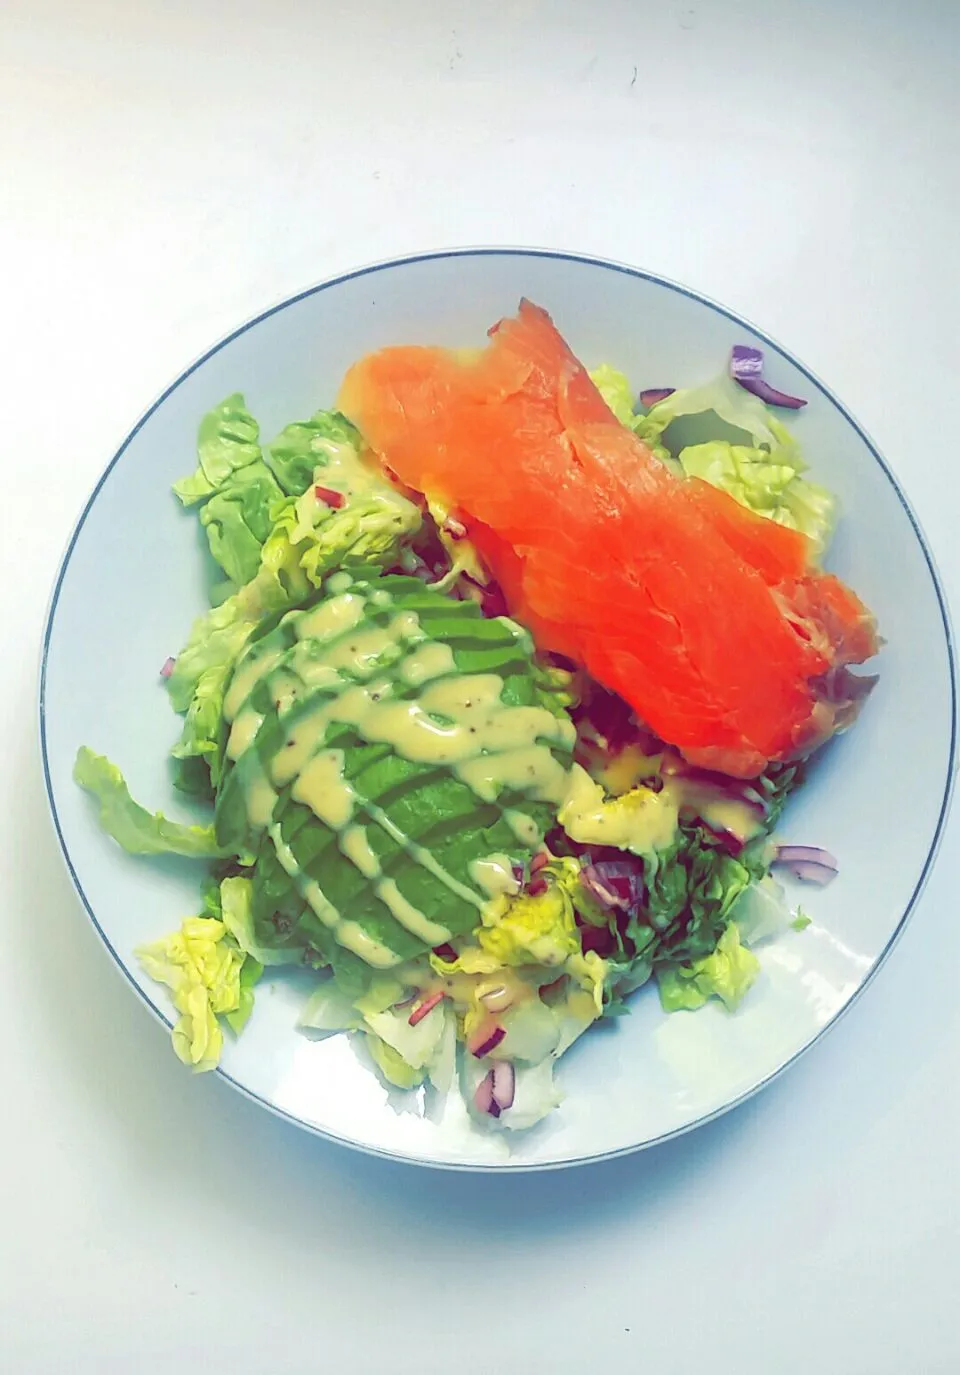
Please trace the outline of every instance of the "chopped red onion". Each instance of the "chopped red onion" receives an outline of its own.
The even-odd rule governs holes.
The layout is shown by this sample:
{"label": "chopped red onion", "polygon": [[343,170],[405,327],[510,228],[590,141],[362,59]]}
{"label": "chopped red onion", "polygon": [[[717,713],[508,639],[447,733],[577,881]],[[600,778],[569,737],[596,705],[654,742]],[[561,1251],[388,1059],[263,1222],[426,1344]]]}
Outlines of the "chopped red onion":
{"label": "chopped red onion", "polygon": [[828,851],[820,847],[786,844],[778,846],[776,857],[778,861],[789,862],[798,861],[810,861],[819,863],[838,871],[839,867],[837,859]]}
{"label": "chopped red onion", "polygon": [[174,671],[176,660],[172,657],[168,657],[161,668],[160,673],[161,678],[168,679]]}
{"label": "chopped red onion", "polygon": [[606,926],[602,928],[586,924],[579,929],[581,949],[584,954],[594,952],[602,958],[605,958],[613,952],[616,942],[614,935]]}
{"label": "chopped red onion", "polygon": [[508,608],[503,592],[497,584],[491,583],[482,590],[481,609],[484,616],[491,618],[508,615]]}
{"label": "chopped red onion", "polygon": [[604,887],[613,892],[620,901],[619,905],[627,909],[640,900],[643,892],[643,867],[641,861],[617,860],[601,860],[587,866],[593,870]]}
{"label": "chopped red onion", "polygon": [[762,351],[748,346],[738,345],[731,350],[729,370],[732,378],[745,389],[769,405],[798,410],[807,404],[806,400],[792,396],[776,389],[763,378],[764,359]]}
{"label": "chopped red onion", "polygon": [[410,1005],[412,1003],[419,997],[419,992],[415,990],[403,999],[393,1005],[393,1010],[399,1010]]}
{"label": "chopped red onion", "polygon": [[527,892],[529,896],[538,896],[547,891],[547,880],[541,875],[535,875],[527,886]]}
{"label": "chopped red onion", "polygon": [[514,995],[506,984],[502,984],[481,994],[480,999],[490,1012],[499,1014],[507,1011],[514,1001]]}
{"label": "chopped red onion", "polygon": [[413,1027],[426,1017],[437,1005],[443,1001],[445,994],[443,990],[439,990],[429,996],[415,1008],[408,1018],[408,1024]]}
{"label": "chopped red onion", "polygon": [[675,388],[651,388],[643,390],[639,394],[639,402],[646,408],[651,408],[674,393]]}
{"label": "chopped red onion", "polygon": [[532,859],[530,863],[530,874],[532,876],[538,872],[549,863],[550,857],[546,851],[540,850]]}
{"label": "chopped red onion", "polygon": [[463,574],[463,578],[467,595],[479,605],[483,615],[489,618],[508,615],[509,611],[504,595],[498,584],[491,579],[486,585],[482,585],[467,574]]}
{"label": "chopped red onion", "polygon": [[340,509],[345,505],[346,499],[344,494],[334,489],[318,485],[314,487],[314,494],[317,499],[333,509]]}
{"label": "chopped red onion", "polygon": [[467,1040],[467,1047],[476,1058],[483,1058],[499,1045],[506,1035],[505,1029],[502,1025],[487,1022]]}
{"label": "chopped red onion", "polygon": [[501,1110],[507,1110],[512,1106],[515,1094],[516,1080],[514,1065],[509,1061],[498,1061],[494,1066],[491,1072],[492,1082],[492,1098]]}
{"label": "chopped red onion", "polygon": [[825,885],[838,875],[839,869],[837,861],[829,852],[819,847],[796,845],[783,845],[778,848],[773,864],[785,868],[800,880]]}
{"label": "chopped red onion", "polygon": [[444,943],[433,948],[433,953],[446,963],[453,963],[458,958],[457,951],[448,943]]}
{"label": "chopped red onion", "polygon": [[494,1115],[499,1116],[499,1105],[494,1103],[493,1090],[493,1069],[485,1075],[476,1088],[473,1099],[474,1107],[481,1113],[490,1113],[493,1106],[497,1106],[497,1111]]}
{"label": "chopped red onion", "polygon": [[825,886],[837,876],[838,871],[824,865],[809,861],[803,861],[797,860],[783,866],[799,880]]}
{"label": "chopped red onion", "polygon": [[752,347],[743,345],[736,345],[731,349],[730,366],[731,376],[736,380],[741,381],[751,377],[762,378],[763,374],[764,360],[763,351]]}
{"label": "chopped red onion", "polygon": [[591,863],[581,869],[579,879],[581,885],[591,897],[606,909],[625,909],[629,904],[628,900],[621,898],[612,885],[607,886],[597,867]]}

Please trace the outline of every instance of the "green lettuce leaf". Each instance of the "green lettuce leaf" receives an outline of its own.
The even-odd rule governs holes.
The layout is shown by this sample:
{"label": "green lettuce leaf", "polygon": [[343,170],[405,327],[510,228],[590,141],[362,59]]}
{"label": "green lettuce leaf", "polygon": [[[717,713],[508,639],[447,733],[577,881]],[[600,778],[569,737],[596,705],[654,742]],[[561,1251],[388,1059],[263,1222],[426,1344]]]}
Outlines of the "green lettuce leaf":
{"label": "green lettuce leaf", "polygon": [[783,887],[773,877],[767,876],[750,884],[739,896],[730,909],[731,918],[736,923],[742,941],[750,946],[775,938],[787,930],[791,920],[791,914]]}
{"label": "green lettuce leaf", "polygon": [[237,660],[247,643],[264,619],[304,600],[313,590],[298,567],[298,559],[284,533],[270,535],[261,553],[260,569],[254,579],[193,623],[187,644],[178,656],[166,686],[174,709],[186,715],[181,737],[171,754],[181,766],[174,781],[182,791],[203,795],[212,800],[221,777],[226,732],[222,718],[224,697]]}
{"label": "green lettuce leaf", "polygon": [[365,1016],[365,1023],[372,1033],[396,1052],[413,1071],[428,1071],[441,1049],[447,1018],[452,1015],[445,1003],[440,1003],[412,1027],[409,1020],[410,1008],[388,1009]]}
{"label": "green lettuce leaf", "polygon": [[235,394],[227,398],[203,417],[198,432],[198,466],[194,474],[174,484],[174,491],[184,505],[192,505],[207,498],[224,486],[232,474],[261,458],[258,423],[247,410],[242,394]]}
{"label": "green lettuce leaf", "polygon": [[631,426],[634,420],[634,399],[632,390],[626,375],[611,365],[604,363],[589,373],[590,378],[617,419],[624,425]]}
{"label": "green lettuce leaf", "polygon": [[264,972],[264,966],[254,958],[248,955],[243,962],[240,970],[237,1008],[225,1012],[225,1019],[235,1035],[239,1035],[246,1025],[252,1013],[254,1005],[254,997],[253,988]]}
{"label": "green lettuce leaf", "polygon": [[476,938],[481,949],[505,965],[535,964],[551,967],[562,965],[567,958],[579,952],[580,944],[574,917],[574,906],[568,891],[560,882],[548,881],[546,889],[536,895],[524,894],[489,905],[482,913],[482,925],[477,929]]}
{"label": "green lettuce leaf", "polygon": [[318,589],[327,574],[341,567],[353,565],[361,566],[387,563],[394,557],[401,539],[415,531],[422,521],[418,507],[393,490],[384,491],[356,494],[338,511],[315,500],[305,519],[304,506],[309,502],[310,492],[300,499],[288,498],[275,512],[274,540],[283,538],[294,551],[297,563],[312,589]]}
{"label": "green lettuce leaf", "polygon": [[497,1120],[486,1114],[479,1115],[473,1104],[474,1095],[479,1084],[489,1069],[489,1062],[464,1054],[460,1064],[460,1093],[472,1116],[479,1119],[487,1130],[502,1131],[525,1130],[549,1115],[564,1099],[554,1080],[554,1056],[549,1056],[535,1063],[518,1063],[515,1067],[514,1099],[510,1108],[503,1111]]}
{"label": "green lettuce leaf", "polygon": [[193,917],[185,920],[179,930],[135,952],[142,966],[151,978],[166,985],[170,990],[173,1003],[180,1015],[172,1034],[174,1051],[181,1060],[199,1072],[213,1069],[219,1061],[224,1039],[217,1015],[224,1015],[237,1031],[241,1030],[252,1010],[253,998],[252,987],[260,973],[260,967],[252,964],[244,977],[246,957],[229,939],[225,925],[214,918]]}
{"label": "green lettuce leaf", "polygon": [[417,1087],[425,1080],[427,1072],[425,1068],[411,1066],[398,1050],[369,1030],[365,1035],[366,1045],[376,1065],[385,1079],[396,1087],[407,1090]]}
{"label": "green lettuce leaf", "polygon": [[712,412],[723,424],[751,441],[745,445],[733,434],[679,447],[679,465],[686,475],[698,477],[731,494],[737,501],[762,515],[803,532],[812,540],[819,554],[825,551],[837,519],[837,499],[822,487],[800,476],[807,469],[795,437],[762,401],[725,374],[700,387],[677,390],[634,421],[633,428],[642,439],[663,451],[665,431],[675,421]]}
{"label": "green lettuce leaf", "polygon": [[200,512],[200,520],[206,531],[211,552],[234,586],[241,586],[255,577],[260,567],[262,547],[273,527],[271,512],[284,495],[270,471],[262,461],[256,461],[236,471],[228,482],[204,504]]}
{"label": "green lettuce leaf", "polygon": [[635,431],[645,440],[659,443],[669,425],[680,418],[711,412],[727,425],[746,434],[754,446],[781,453],[787,461],[797,457],[798,446],[793,436],[756,396],[747,391],[725,373],[701,386],[677,390],[635,420]]}
{"label": "green lettuce leaf", "polygon": [[795,455],[792,462],[785,461],[780,451],[742,446],[722,441],[713,441],[683,448],[678,459],[686,475],[699,478],[730,494],[741,504],[766,517],[807,535],[821,553],[825,550],[836,523],[836,499],[826,488],[800,477],[802,466]]}
{"label": "green lettuce leaf", "polygon": [[240,876],[224,878],[220,885],[220,910],[223,923],[241,950],[251,957],[262,966],[275,966],[299,962],[300,952],[294,948],[265,945],[258,937],[254,927],[253,910],[253,898],[254,886],[251,880]]}
{"label": "green lettuce leaf", "polygon": [[339,987],[334,978],[326,978],[311,995],[302,1010],[297,1023],[298,1027],[324,1036],[346,1031],[360,1030],[363,1026],[363,1017],[357,1010],[349,993]]}
{"label": "green lettuce leaf", "polygon": [[317,412],[307,421],[290,424],[266,448],[266,461],[286,495],[298,496],[305,493],[315,480],[316,469],[331,455],[331,446],[347,445],[359,450],[360,436],[350,422],[341,413],[327,410]]}
{"label": "green lettuce leaf", "polygon": [[169,820],[159,812],[152,814],[134,801],[119,768],[108,759],[84,746],[78,752],[73,774],[75,781],[99,802],[98,817],[101,826],[127,853],[145,855],[170,853],[195,858],[219,858],[223,853],[216,840],[213,825],[188,825]]}
{"label": "green lettuce leaf", "polygon": [[638,954],[652,959],[656,969],[702,959],[713,952],[727,924],[734,903],[752,881],[751,869],[729,854],[718,841],[700,828],[683,826],[673,848],[644,858],[646,895],[641,915],[631,921],[628,931]]}
{"label": "green lettuce leaf", "polygon": [[[198,675],[180,738],[171,752],[176,764],[175,784],[181,791],[198,794],[212,800],[222,770],[223,738],[223,700],[232,667],[232,660],[209,667]],[[205,766],[198,771],[196,765]]]}
{"label": "green lettuce leaf", "polygon": [[712,995],[718,997],[730,1011],[734,1009],[754,982],[759,971],[759,961],[740,941],[739,931],[735,922],[730,922],[712,954],[689,965],[661,969],[657,975],[662,1006],[666,1011],[693,1010],[703,1006]]}

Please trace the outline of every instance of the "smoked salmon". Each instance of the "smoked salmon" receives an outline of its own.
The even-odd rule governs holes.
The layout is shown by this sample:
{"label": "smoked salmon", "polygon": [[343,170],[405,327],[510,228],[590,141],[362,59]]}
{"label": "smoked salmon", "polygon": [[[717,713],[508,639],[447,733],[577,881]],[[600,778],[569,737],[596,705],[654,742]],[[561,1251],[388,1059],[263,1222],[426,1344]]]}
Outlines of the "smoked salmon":
{"label": "smoked salmon", "polygon": [[517,316],[494,325],[487,348],[469,355],[420,346],[386,348],[357,362],[345,377],[338,405],[399,481],[454,510],[502,590],[512,615],[529,627],[539,648],[564,654],[626,700],[641,720],[693,763],[742,778],[756,775],[770,763],[804,756],[851,719],[851,701],[863,695],[846,666],[870,659],[878,644],[873,616],[851,590],[816,566],[808,537],[761,517],[703,481],[676,476],[631,430],[617,420],[545,311],[524,300]]}

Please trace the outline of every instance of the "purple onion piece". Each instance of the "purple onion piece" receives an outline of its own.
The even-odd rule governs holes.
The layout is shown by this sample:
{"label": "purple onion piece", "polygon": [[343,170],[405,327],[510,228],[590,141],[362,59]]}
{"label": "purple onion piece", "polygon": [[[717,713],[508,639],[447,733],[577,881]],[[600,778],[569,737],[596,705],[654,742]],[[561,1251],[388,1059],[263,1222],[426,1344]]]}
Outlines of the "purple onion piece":
{"label": "purple onion piece", "polygon": [[161,668],[160,673],[160,677],[164,679],[168,679],[174,671],[176,660],[172,657],[168,657]]}
{"label": "purple onion piece", "polygon": [[[493,1094],[493,1072],[491,1069],[478,1084],[473,1097],[474,1106],[480,1113],[490,1113],[494,1103]],[[495,1115],[499,1115],[499,1104],[498,1111]]]}
{"label": "purple onion piece", "polygon": [[468,1046],[475,1058],[482,1058],[498,1046],[505,1036],[506,1032],[504,1026],[496,1025],[482,1041]]}
{"label": "purple onion piece", "polygon": [[786,844],[778,846],[775,861],[787,863],[798,862],[810,862],[819,864],[831,869],[835,872],[839,872],[839,865],[837,860],[831,853],[820,847],[801,845]]}
{"label": "purple onion piece", "polygon": [[614,892],[621,901],[622,906],[629,907],[640,899],[643,889],[643,872],[642,865],[628,861],[608,860],[600,859],[591,866],[604,887]]}
{"label": "purple onion piece", "polygon": [[638,399],[643,407],[647,408],[651,408],[667,398],[677,389],[674,388],[651,388],[640,391]]}
{"label": "purple onion piece", "polygon": [[780,861],[779,863],[798,879],[805,882],[809,882],[824,886],[837,877],[838,871],[827,866],[813,861],[796,860],[788,862]]}
{"label": "purple onion piece", "polygon": [[761,350],[746,345],[736,345],[731,349],[730,364],[730,374],[736,381],[743,381],[749,378],[763,378],[764,357]]}
{"label": "purple onion piece", "polygon": [[607,886],[595,865],[587,864],[581,871],[579,877],[580,883],[587,893],[605,909],[616,909],[628,907],[628,900],[622,898],[612,885]]}
{"label": "purple onion piece", "polygon": [[764,358],[762,351],[751,346],[737,345],[731,349],[729,368],[730,376],[747,391],[756,396],[767,404],[790,409],[799,409],[807,404],[806,400],[792,396],[778,390],[765,381],[763,376]]}
{"label": "purple onion piece", "polygon": [[797,398],[782,392],[772,386],[761,378],[749,378],[743,379],[737,378],[738,384],[767,404],[778,407],[797,410],[803,408],[807,403],[806,399]]}
{"label": "purple onion piece", "polygon": [[508,1061],[498,1061],[490,1072],[492,1083],[492,1098],[501,1110],[507,1110],[512,1106],[515,1094],[516,1080],[514,1065]]}

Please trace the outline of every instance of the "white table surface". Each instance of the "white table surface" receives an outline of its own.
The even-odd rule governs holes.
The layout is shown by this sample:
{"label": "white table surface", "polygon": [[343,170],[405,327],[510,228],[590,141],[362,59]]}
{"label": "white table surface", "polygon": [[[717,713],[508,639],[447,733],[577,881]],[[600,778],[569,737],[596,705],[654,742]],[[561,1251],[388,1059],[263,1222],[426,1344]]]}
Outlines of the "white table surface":
{"label": "white table surface", "polygon": [[0,995],[4,1111],[0,1140],[0,1368],[15,1375],[54,1371],[292,1375],[309,1372],[655,1372],[659,1375],[932,1375],[960,1370],[958,1114],[960,813],[906,936],[866,996],[832,1034],[771,1089],[723,1120],[645,1155],[567,1173],[496,1178],[440,1174],[363,1158],[276,1121],[213,1077],[190,1078],[101,951],[61,866],[42,791],[34,720],[38,644],[48,591],[71,525],[98,473],[134,418],[184,364],[242,319],[309,283],[370,260],[428,247],[506,242],[574,248],[635,263],[689,283],[762,324],[830,382],[872,433],[910,492],[953,596],[958,586],[956,397],[959,369],[960,4],[930,0],[593,0],[6,0],[0,7],[0,342],[4,441],[0,459],[4,631]]}

